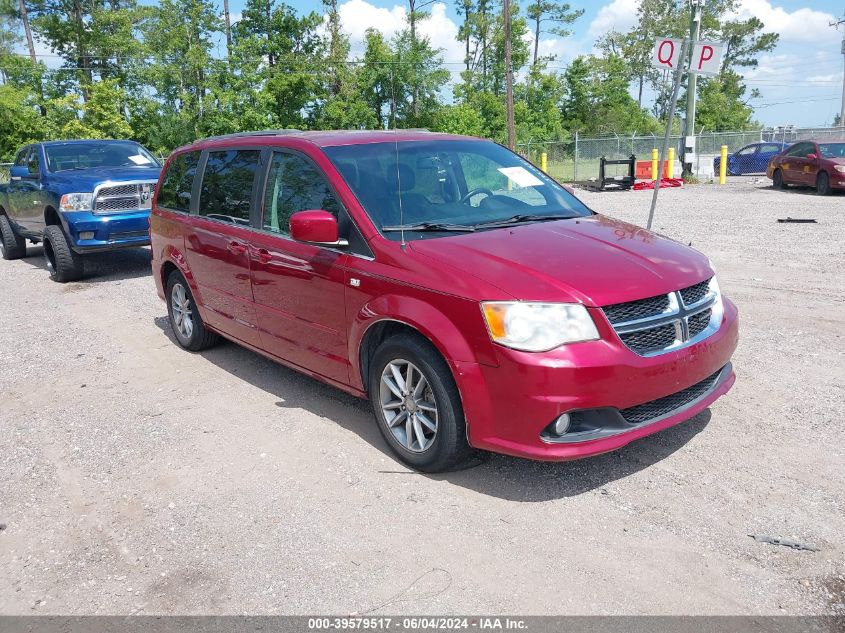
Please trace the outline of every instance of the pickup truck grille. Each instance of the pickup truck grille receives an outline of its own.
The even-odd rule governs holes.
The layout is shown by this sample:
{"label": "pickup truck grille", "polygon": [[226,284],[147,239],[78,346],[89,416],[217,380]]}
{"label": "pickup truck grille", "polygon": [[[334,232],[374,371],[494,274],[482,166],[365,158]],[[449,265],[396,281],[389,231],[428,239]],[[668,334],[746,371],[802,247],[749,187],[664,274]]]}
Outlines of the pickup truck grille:
{"label": "pickup truck grille", "polygon": [[93,206],[94,213],[113,213],[149,209],[152,195],[156,182],[142,182],[140,183],[128,183],[102,186],[95,191],[95,198]]}
{"label": "pickup truck grille", "polygon": [[605,306],[602,310],[621,340],[629,349],[642,356],[653,356],[693,344],[709,336],[719,328],[722,315],[721,298],[711,285],[711,278],[697,284],[667,294],[629,302]]}

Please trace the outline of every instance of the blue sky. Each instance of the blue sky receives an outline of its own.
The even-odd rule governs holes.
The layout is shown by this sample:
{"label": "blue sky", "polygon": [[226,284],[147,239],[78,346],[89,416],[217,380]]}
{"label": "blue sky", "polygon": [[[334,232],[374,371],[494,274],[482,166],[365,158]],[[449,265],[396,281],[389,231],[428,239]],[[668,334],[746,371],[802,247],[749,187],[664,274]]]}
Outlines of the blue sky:
{"label": "blue sky", "polygon": [[[780,42],[775,50],[761,57],[759,68],[744,71],[747,87],[759,89],[761,96],[753,101],[756,119],[767,126],[789,124],[806,126],[831,124],[840,107],[843,70],[841,46],[845,25],[838,32],[827,23],[842,16],[845,0],[739,0],[738,17],[756,16],[765,24],[766,30],[780,34]],[[543,53],[558,56],[552,66],[562,69],[574,56],[591,52],[596,38],[611,29],[626,30],[634,24],[637,0],[568,0],[572,6],[585,9],[585,15],[574,25],[572,37],[564,39],[541,35],[540,48]],[[375,27],[390,36],[404,26],[407,0],[340,0],[340,10],[343,27],[351,35],[354,55],[361,52],[361,41],[367,28]],[[462,65],[463,53],[456,39],[459,20],[454,7],[454,0],[448,0],[430,5],[430,16],[419,28],[435,45],[443,49],[443,59],[456,78]],[[286,0],[299,11],[322,11],[322,4],[313,0]],[[238,19],[245,0],[229,0],[234,21]],[[225,46],[221,41],[219,55],[225,54]]]}

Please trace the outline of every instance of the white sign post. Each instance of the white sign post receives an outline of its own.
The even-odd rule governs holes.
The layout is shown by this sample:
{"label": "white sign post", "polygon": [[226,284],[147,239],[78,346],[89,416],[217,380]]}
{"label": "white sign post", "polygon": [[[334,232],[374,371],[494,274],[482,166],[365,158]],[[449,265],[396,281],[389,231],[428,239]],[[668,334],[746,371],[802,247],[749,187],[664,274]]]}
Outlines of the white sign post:
{"label": "white sign post", "polygon": [[683,60],[681,58],[683,40],[667,38],[656,38],[655,45],[652,56],[652,65],[658,68],[674,71],[678,69]]}
{"label": "white sign post", "polygon": [[700,74],[713,75],[719,74],[725,47],[724,43],[699,41],[694,44],[693,48],[689,72]]}

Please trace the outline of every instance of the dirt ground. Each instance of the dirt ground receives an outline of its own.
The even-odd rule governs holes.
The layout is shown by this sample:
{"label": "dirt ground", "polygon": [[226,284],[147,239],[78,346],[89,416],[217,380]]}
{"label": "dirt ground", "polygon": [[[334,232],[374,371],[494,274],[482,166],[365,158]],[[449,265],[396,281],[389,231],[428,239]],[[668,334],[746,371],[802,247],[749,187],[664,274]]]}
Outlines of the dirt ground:
{"label": "dirt ground", "polygon": [[[734,390],[697,418],[604,457],[553,465],[493,455],[460,472],[429,476],[410,472],[390,456],[366,404],[228,343],[198,355],[184,352],[172,341],[164,306],[155,293],[146,249],[94,257],[83,282],[61,285],[49,281],[38,247],[30,247],[27,260],[0,263],[0,525],[0,614],[459,614],[812,614],[845,612],[845,338],[845,196],[820,197],[809,191],[778,192],[752,178],[737,178],[724,187],[706,185],[662,191],[654,228],[710,255],[724,290],[741,308],[741,343],[734,360],[738,378]],[[644,225],[652,192],[586,193],[580,194],[594,209]],[[749,534],[787,539],[818,549],[810,552],[756,541]],[[816,224],[777,224],[787,216],[816,218]]]}

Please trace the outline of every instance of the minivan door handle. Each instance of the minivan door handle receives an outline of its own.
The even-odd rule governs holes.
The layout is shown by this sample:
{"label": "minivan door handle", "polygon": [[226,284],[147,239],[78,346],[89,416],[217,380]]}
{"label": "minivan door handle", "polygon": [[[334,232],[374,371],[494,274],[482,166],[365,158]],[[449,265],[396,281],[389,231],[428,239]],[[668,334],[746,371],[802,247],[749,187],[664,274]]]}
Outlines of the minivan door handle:
{"label": "minivan door handle", "polygon": [[246,251],[246,246],[243,244],[236,241],[230,241],[227,246],[228,250],[234,254],[239,255],[243,255]]}
{"label": "minivan door handle", "polygon": [[259,262],[264,264],[268,263],[273,260],[273,255],[266,249],[262,248],[257,250],[257,258]]}

